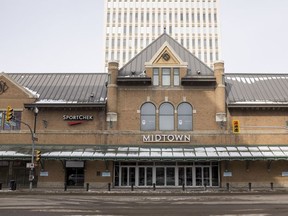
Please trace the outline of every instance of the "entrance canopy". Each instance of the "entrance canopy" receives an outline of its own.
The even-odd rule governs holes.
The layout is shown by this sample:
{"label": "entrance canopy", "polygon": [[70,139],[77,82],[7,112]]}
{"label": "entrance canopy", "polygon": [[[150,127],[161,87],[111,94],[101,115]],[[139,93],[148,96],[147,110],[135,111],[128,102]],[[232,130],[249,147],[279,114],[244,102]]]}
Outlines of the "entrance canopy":
{"label": "entrance canopy", "polygon": [[[84,145],[83,146],[79,144],[78,146],[72,145],[66,145],[62,146],[54,145],[37,145],[35,149],[42,151],[42,159],[47,160],[119,160],[132,160],[137,161],[141,160],[154,161],[159,160],[164,161],[200,161],[198,160],[207,161],[238,160],[288,160],[288,146],[269,146],[265,145],[257,146],[178,146],[121,146],[99,145],[90,146]],[[17,159],[29,160],[31,157],[31,145],[2,145],[0,148],[0,160]]]}

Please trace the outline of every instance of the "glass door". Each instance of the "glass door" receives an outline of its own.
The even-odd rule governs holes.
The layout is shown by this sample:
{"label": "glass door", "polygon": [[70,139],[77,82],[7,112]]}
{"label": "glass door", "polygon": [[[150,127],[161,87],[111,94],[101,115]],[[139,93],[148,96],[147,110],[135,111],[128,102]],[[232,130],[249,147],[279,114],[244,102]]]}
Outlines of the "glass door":
{"label": "glass door", "polygon": [[207,185],[205,186],[210,186],[210,167],[196,167],[196,186],[202,186]]}
{"label": "glass door", "polygon": [[185,167],[179,167],[178,170],[178,186],[182,186],[184,184],[185,185],[186,184],[185,181],[185,172],[184,171]]}
{"label": "glass door", "polygon": [[121,167],[121,186],[131,186],[132,184],[135,185],[135,167]]}
{"label": "glass door", "polygon": [[202,185],[210,186],[210,167],[203,167],[203,182],[204,184]]}
{"label": "glass door", "polygon": [[148,186],[152,186],[153,182],[153,168],[151,167],[147,167],[146,170],[146,185]]}
{"label": "glass door", "polygon": [[173,167],[167,167],[166,170],[166,185],[169,186],[175,186],[175,168]]}
{"label": "glass door", "polygon": [[129,167],[129,174],[128,172],[129,179],[129,183],[130,187],[131,185],[135,185],[135,175],[136,177],[135,172],[135,167]]}
{"label": "glass door", "polygon": [[192,167],[186,167],[186,186],[193,186],[193,171]]}
{"label": "glass door", "polygon": [[136,174],[135,172],[136,168],[134,167],[121,167],[121,186],[129,186],[133,184],[134,186],[135,184],[135,178]]}
{"label": "glass door", "polygon": [[175,186],[175,167],[156,167],[156,185],[161,186]]}
{"label": "glass door", "polygon": [[145,177],[146,171],[145,173],[146,169],[145,167],[139,167],[138,178],[138,182],[139,186],[145,186],[145,179],[146,181]]}
{"label": "glass door", "polygon": [[121,167],[121,186],[128,186],[128,167]]}
{"label": "glass door", "polygon": [[189,186],[193,186],[193,167],[179,167],[178,170],[178,185],[181,186],[184,184],[184,185]]}
{"label": "glass door", "polygon": [[203,185],[202,176],[202,167],[196,167],[196,174],[195,172],[196,178],[196,186],[202,186]]}
{"label": "glass door", "polygon": [[153,171],[152,167],[139,167],[138,180],[139,187],[140,186],[152,186],[152,181]]}
{"label": "glass door", "polygon": [[156,167],[156,185],[163,186],[165,185],[165,168],[163,167]]}

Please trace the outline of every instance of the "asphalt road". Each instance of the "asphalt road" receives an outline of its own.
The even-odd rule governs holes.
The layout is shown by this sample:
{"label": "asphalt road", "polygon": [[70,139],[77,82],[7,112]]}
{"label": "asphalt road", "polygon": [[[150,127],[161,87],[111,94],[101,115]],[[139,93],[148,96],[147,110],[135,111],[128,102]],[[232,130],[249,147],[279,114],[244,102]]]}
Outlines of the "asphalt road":
{"label": "asphalt road", "polygon": [[147,215],[152,216],[156,215],[167,216],[191,215],[204,216],[215,216],[219,215],[230,216],[240,215],[247,216],[267,216],[271,215],[284,216],[288,215],[288,194],[202,194],[185,196],[165,195],[152,195],[147,194],[141,195],[132,194],[122,195],[77,194],[47,194],[43,193],[31,194],[0,193],[0,215],[7,216],[61,216],[118,216]]}

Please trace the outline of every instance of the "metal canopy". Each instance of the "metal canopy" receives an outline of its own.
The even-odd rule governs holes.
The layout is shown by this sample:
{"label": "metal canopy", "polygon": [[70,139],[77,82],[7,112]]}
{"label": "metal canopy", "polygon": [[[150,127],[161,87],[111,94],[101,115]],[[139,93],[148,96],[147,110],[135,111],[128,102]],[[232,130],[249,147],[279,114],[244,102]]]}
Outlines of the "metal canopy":
{"label": "metal canopy", "polygon": [[[82,148],[78,146],[64,146],[50,145],[46,146],[44,145],[36,147],[42,151],[42,159],[49,160],[119,160],[144,160],[151,161],[155,160],[190,161],[200,160],[205,161],[239,160],[288,160],[288,146],[212,146],[181,146],[177,147],[175,146],[171,147],[143,146],[111,146],[105,145],[97,146],[83,146]],[[29,152],[29,146],[14,148],[4,150],[2,145],[0,149],[0,160],[15,159],[28,159],[32,156]],[[9,148],[9,144],[5,146]]]}

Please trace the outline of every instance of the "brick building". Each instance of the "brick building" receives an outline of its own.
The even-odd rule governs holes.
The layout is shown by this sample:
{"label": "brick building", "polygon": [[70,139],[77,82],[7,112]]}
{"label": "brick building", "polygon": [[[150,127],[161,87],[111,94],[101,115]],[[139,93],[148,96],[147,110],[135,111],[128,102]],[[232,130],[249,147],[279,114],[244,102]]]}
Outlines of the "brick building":
{"label": "brick building", "polygon": [[[41,151],[41,161],[36,163],[33,184],[38,187],[61,187],[65,184],[73,186],[82,186],[86,183],[95,188],[106,187],[109,182],[115,187],[126,187],[132,185],[139,187],[150,187],[154,184],[158,187],[179,187],[183,184],[187,187],[222,187],[229,183],[240,187],[250,182],[259,186],[269,186],[272,181],[276,187],[288,187],[287,175],[288,143],[287,135],[288,109],[288,74],[232,74],[224,73],[224,62],[216,62],[212,70],[171,37],[164,33],[120,69],[116,61],[109,63],[108,74],[82,73],[49,74],[33,73],[22,74],[0,73],[0,121],[1,125],[0,136],[0,181],[7,185],[12,178],[22,187],[29,185],[29,176],[31,169],[26,167],[31,161],[32,148]],[[5,119],[7,105],[13,107],[16,119],[7,123]]]}

